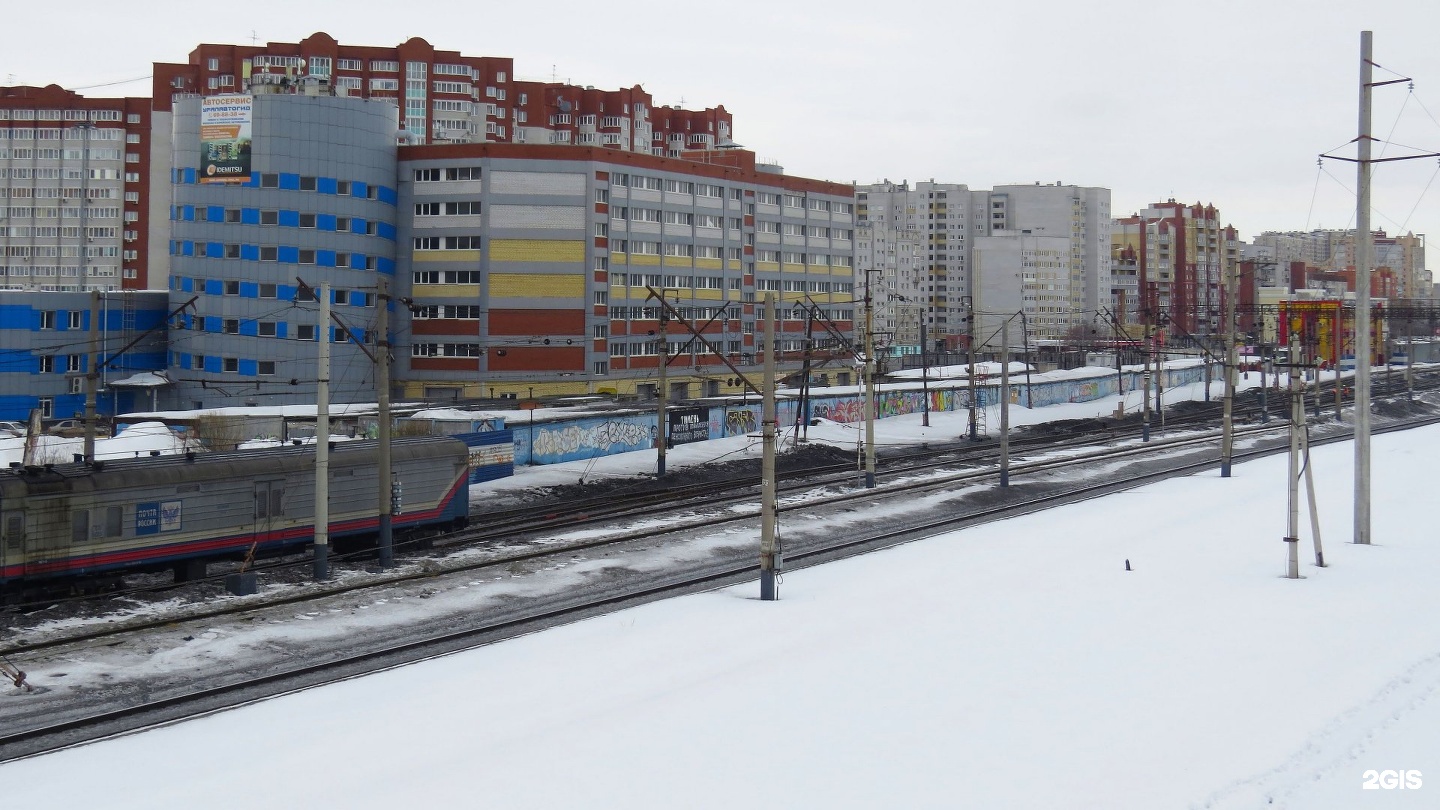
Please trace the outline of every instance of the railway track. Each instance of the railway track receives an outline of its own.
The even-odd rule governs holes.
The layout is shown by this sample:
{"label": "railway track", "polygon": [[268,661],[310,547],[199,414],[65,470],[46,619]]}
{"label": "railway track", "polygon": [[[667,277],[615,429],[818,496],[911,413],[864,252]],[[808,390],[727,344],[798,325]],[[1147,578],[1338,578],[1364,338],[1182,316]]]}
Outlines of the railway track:
{"label": "railway track", "polygon": [[[0,736],[0,762],[179,719],[478,646],[532,630],[626,605],[746,580],[758,570],[750,553],[745,560],[731,560],[590,596],[577,597],[554,606],[480,622],[452,631],[239,680],[202,690],[159,696],[141,703]],[[1202,459],[1177,458],[1160,469],[1127,472],[1111,479],[1084,481],[1030,497],[1013,496],[956,513],[898,526],[891,525],[842,540],[830,534],[794,546],[785,553],[788,570],[859,552],[878,549],[943,532],[1139,486],[1161,479],[1213,468],[1216,460],[1208,455]],[[846,493],[824,502],[830,507],[854,499],[876,500],[888,494],[902,496],[958,483],[973,483],[995,474],[992,469],[958,473],[949,482],[928,481]],[[1101,458],[1112,461],[1147,453],[1156,448],[1131,447],[1075,458],[1038,461],[1012,467],[1012,476],[1056,470]],[[1440,422],[1440,418],[1433,417],[1375,427],[1376,434]],[[1276,447],[1257,447],[1236,451],[1236,462],[1276,452]],[[673,525],[647,533],[627,535],[624,540],[686,532],[687,526]],[[573,553],[581,544],[528,552],[527,557]],[[1199,447],[1201,436],[1163,444],[1171,450]],[[1312,440],[1315,445],[1348,440],[1348,432]],[[1251,431],[1257,434],[1286,427],[1282,424]],[[699,522],[709,528],[718,524],[713,516]],[[587,543],[618,543],[615,536]],[[493,566],[501,561],[490,561],[480,565]],[[754,519],[746,514],[733,520]]]}
{"label": "railway track", "polygon": [[[628,518],[654,519],[657,506],[673,513],[742,503],[757,496],[759,487],[755,474],[714,481],[651,488],[630,492],[610,492],[598,497],[475,514],[486,525],[396,546],[409,562],[428,554],[433,546],[451,550],[467,546],[524,544],[542,533],[577,530]],[[971,472],[936,477],[939,485],[983,478],[985,466],[999,462],[998,441],[974,442],[963,440],[886,454],[876,467],[879,483],[957,467]],[[1100,446],[1140,439],[1141,425],[1114,425],[1086,419],[1087,429],[1067,435],[1018,435],[1010,440],[1012,459],[1029,450],[1055,451]],[[782,498],[827,487],[849,486],[858,479],[856,465],[847,463],[796,470],[782,474],[778,492]],[[300,604],[321,597],[432,577],[428,571],[375,576],[364,581],[308,587],[290,595],[265,599],[264,605]],[[1220,420],[1221,402],[1190,403],[1193,412],[1168,418],[1155,433],[1191,430]],[[114,599],[159,594],[197,584],[161,582],[72,599]],[[307,555],[295,555],[251,566],[261,574],[309,569],[310,563]],[[1260,422],[1258,406],[1241,402],[1236,411],[1238,437],[1250,430],[1242,425]],[[226,605],[190,614],[187,618],[219,617],[254,609],[253,601],[238,605]],[[335,564],[364,564],[373,556],[370,550],[331,556]],[[533,553],[511,550],[485,564],[502,564],[533,559]],[[104,630],[43,643],[50,646],[106,637]],[[1421,389],[1440,386],[1439,371],[1415,375]],[[1144,455],[1148,448],[1168,446],[1162,437],[1123,453],[1128,456]],[[1376,397],[1405,390],[1402,378],[1388,391],[1380,377]],[[1011,468],[1012,476],[1052,468],[1017,465]],[[129,631],[164,625],[165,620],[123,625]],[[200,581],[219,591],[225,575],[221,574]],[[31,644],[0,652],[10,654],[39,648]],[[36,605],[49,606],[65,601],[52,599]],[[733,522],[739,518],[729,515],[716,522]],[[1288,417],[1288,401],[1278,404]],[[1276,413],[1276,426],[1287,424]]]}

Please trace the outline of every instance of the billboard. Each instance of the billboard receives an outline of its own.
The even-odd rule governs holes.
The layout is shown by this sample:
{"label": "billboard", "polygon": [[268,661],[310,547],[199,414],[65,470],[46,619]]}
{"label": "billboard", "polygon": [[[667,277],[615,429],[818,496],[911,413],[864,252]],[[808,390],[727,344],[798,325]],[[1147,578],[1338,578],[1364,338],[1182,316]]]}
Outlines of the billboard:
{"label": "billboard", "polygon": [[707,411],[703,408],[679,408],[667,412],[670,446],[709,440],[709,424]]}
{"label": "billboard", "polygon": [[251,131],[253,107],[253,97],[248,94],[229,94],[202,98],[200,119],[201,160],[199,183],[244,183],[249,181],[251,174]]}
{"label": "billboard", "polygon": [[1345,323],[1342,301],[1337,300],[1283,300],[1279,303],[1278,336],[1280,345],[1287,345],[1293,340],[1302,347],[1302,356],[1305,361],[1328,367],[1339,363],[1342,348],[1349,350],[1350,325]]}

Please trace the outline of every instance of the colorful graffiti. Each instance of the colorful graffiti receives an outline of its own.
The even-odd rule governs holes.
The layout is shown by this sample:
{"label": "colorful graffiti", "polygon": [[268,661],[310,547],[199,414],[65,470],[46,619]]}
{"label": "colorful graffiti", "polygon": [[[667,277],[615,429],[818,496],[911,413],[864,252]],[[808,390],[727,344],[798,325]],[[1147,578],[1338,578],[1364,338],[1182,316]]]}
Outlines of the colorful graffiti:
{"label": "colorful graffiti", "polygon": [[758,427],[758,418],[756,413],[748,408],[736,410],[729,410],[725,412],[723,426],[720,437],[743,435],[756,431]]}
{"label": "colorful graffiti", "polygon": [[654,426],[640,421],[607,420],[599,423],[537,427],[531,453],[531,458],[540,463],[552,463],[653,447],[655,433]]}
{"label": "colorful graffiti", "polygon": [[[611,419],[588,418],[574,422],[550,423],[534,426],[534,447],[529,447],[529,431],[515,429],[516,462],[546,464],[591,458],[595,456],[654,448],[655,416],[636,416]],[[1088,401],[1115,394],[1120,383],[1114,372],[1107,371],[1078,379],[1037,381],[1027,389],[1023,380],[1012,380],[1011,403],[1038,406]],[[760,426],[759,403],[710,407],[706,421],[710,439],[756,433]],[[864,420],[863,399],[857,395],[813,398],[809,405],[809,416],[844,423],[856,423]],[[926,406],[926,391],[882,391],[877,397],[877,417],[881,418],[922,412]],[[928,391],[928,406],[932,412],[965,410],[970,406],[970,390],[965,386]],[[1199,382],[1203,377],[1203,367],[1166,368],[1164,385],[1168,388]],[[777,423],[783,427],[793,426],[800,406],[793,398],[777,403]],[[975,389],[979,407],[993,407],[1000,401],[998,380]],[[1135,390],[1141,384],[1139,371],[1125,371],[1125,391]]]}

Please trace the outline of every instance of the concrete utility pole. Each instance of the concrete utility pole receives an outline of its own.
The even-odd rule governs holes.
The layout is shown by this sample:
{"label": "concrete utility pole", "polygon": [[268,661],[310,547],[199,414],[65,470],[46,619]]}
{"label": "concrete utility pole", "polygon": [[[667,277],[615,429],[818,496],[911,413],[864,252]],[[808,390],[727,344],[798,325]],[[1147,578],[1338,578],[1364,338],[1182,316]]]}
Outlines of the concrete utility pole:
{"label": "concrete utility pole", "polygon": [[667,329],[669,317],[667,309],[662,305],[659,312],[657,346],[658,366],[657,405],[657,478],[664,478],[666,469],[666,457],[668,441],[668,419],[667,415],[668,395],[667,367],[669,359]]}
{"label": "concrete utility pole", "polygon": [[1234,428],[1233,423],[1233,407],[1236,383],[1236,368],[1238,363],[1236,347],[1237,338],[1236,307],[1237,281],[1234,262],[1227,262],[1225,314],[1226,324],[1225,336],[1226,344],[1225,351],[1222,453],[1221,462],[1221,477],[1230,478],[1233,458]]}
{"label": "concrete utility pole", "polygon": [[930,404],[928,392],[928,365],[927,336],[923,314],[920,325],[920,344],[922,367],[922,391],[923,399],[922,403],[923,409],[922,426],[930,427]]}
{"label": "concrete utility pole", "polygon": [[1327,567],[1324,561],[1318,512],[1318,505],[1315,494],[1314,485],[1313,464],[1308,462],[1310,449],[1308,438],[1308,429],[1301,433],[1301,449],[1304,460],[1303,464],[1307,495],[1316,567]]}
{"label": "concrete utility pole", "polygon": [[1371,239],[1370,224],[1371,190],[1370,186],[1373,44],[1371,31],[1361,31],[1361,43],[1357,178],[1357,212],[1355,236],[1356,298],[1354,465],[1354,543],[1370,545],[1370,442],[1371,426],[1370,417],[1371,381],[1370,301]]}
{"label": "concrete utility pole", "polygon": [[392,433],[390,407],[390,344],[388,336],[388,309],[390,305],[387,281],[381,277],[378,288],[377,351],[376,359],[377,369],[378,429],[379,452],[378,459],[378,491],[379,527],[378,546],[379,564],[382,569],[393,566],[393,538],[392,515],[399,506],[392,471]]}
{"label": "concrete utility pole", "polygon": [[97,383],[100,357],[99,343],[100,293],[92,290],[90,320],[88,335],[88,364],[84,385],[85,401],[83,459],[86,464],[93,464],[95,460]]}
{"label": "concrete utility pole", "polygon": [[1299,579],[1298,554],[1298,519],[1299,509],[1298,480],[1300,468],[1300,435],[1304,428],[1305,419],[1298,347],[1292,334],[1287,346],[1287,352],[1290,369],[1289,381],[1291,402],[1287,491],[1287,533],[1284,541],[1287,547],[1287,578]]}
{"label": "concrete utility pole", "polygon": [[1009,444],[1008,440],[1010,395],[1009,374],[1009,348],[1008,333],[1009,317],[1006,317],[1001,326],[1001,380],[999,481],[1002,488],[1009,486]]}
{"label": "concrete utility pole", "polygon": [[781,567],[781,559],[776,540],[776,528],[778,507],[776,499],[776,392],[775,333],[776,297],[774,292],[766,292],[762,314],[764,318],[763,339],[762,445],[761,542],[760,555],[761,577],[761,599],[767,601],[777,600],[776,579],[777,572]]}
{"label": "concrete utility pole", "polygon": [[969,371],[968,382],[969,397],[968,424],[969,438],[973,441],[978,440],[978,389],[976,361],[976,349],[975,340],[977,328],[975,311],[972,304],[969,315],[968,356]]}
{"label": "concrete utility pole", "polygon": [[1270,366],[1272,360],[1264,354],[1264,347],[1262,344],[1259,366],[1260,380],[1261,384],[1259,393],[1260,423],[1269,423],[1267,384],[1267,370]]}
{"label": "concrete utility pole", "polygon": [[329,395],[331,344],[329,336],[331,313],[330,299],[331,291],[329,282],[320,284],[320,305],[316,339],[320,342],[318,352],[316,432],[316,470],[315,485],[313,577],[318,581],[329,579],[328,554],[329,494],[328,489],[329,445]]}
{"label": "concrete utility pole", "polygon": [[869,272],[867,270],[865,305],[865,361],[864,365],[865,431],[865,488],[875,488],[875,439],[874,424],[876,416],[875,387],[875,370],[873,320],[873,302]]}
{"label": "concrete utility pole", "polygon": [[1142,349],[1143,362],[1142,385],[1143,418],[1142,427],[1142,442],[1150,442],[1150,428],[1151,416],[1150,403],[1151,369],[1150,365],[1152,344],[1152,332],[1149,313],[1145,312],[1144,345]]}
{"label": "concrete utility pole", "polygon": [[1164,353],[1159,347],[1161,339],[1161,334],[1157,328],[1156,338],[1157,346],[1155,369],[1155,412],[1159,420],[1161,432],[1165,427],[1165,416],[1163,408],[1164,368]]}

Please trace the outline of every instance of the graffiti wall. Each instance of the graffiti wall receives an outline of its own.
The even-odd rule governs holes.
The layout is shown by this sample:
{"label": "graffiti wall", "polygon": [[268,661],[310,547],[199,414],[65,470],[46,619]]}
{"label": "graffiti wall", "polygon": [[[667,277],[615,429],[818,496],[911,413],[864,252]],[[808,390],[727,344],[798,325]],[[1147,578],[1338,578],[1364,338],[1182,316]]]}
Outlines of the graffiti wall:
{"label": "graffiti wall", "polygon": [[513,426],[516,443],[516,463],[529,464],[549,464],[588,459],[600,456],[653,448],[656,434],[656,418],[654,414],[610,417],[590,417],[573,421],[539,423],[530,428],[518,425]]}
{"label": "graffiti wall", "polygon": [[[571,421],[547,422],[530,426],[512,423],[516,464],[548,464],[587,459],[610,454],[655,449],[656,413],[581,418]],[[1090,401],[1118,393],[1119,379],[1113,371],[1096,372],[1096,376],[1034,382],[1027,388],[1023,374],[1011,379],[1011,403],[1023,407],[1040,407],[1057,404]],[[971,406],[968,386],[920,391],[881,391],[877,396],[877,419],[923,412],[927,404],[932,412],[965,410]],[[709,406],[706,422],[710,439],[759,434],[761,427],[761,405],[758,401]],[[813,397],[809,403],[810,417],[845,423],[864,421],[863,401],[859,395]],[[1203,381],[1204,367],[1165,368],[1161,382],[1166,389]],[[799,403],[791,398],[777,402],[777,420],[780,430],[795,426]],[[977,406],[993,406],[1000,401],[1000,386],[997,378],[976,386]],[[1126,392],[1141,386],[1140,371],[1124,371]]]}

